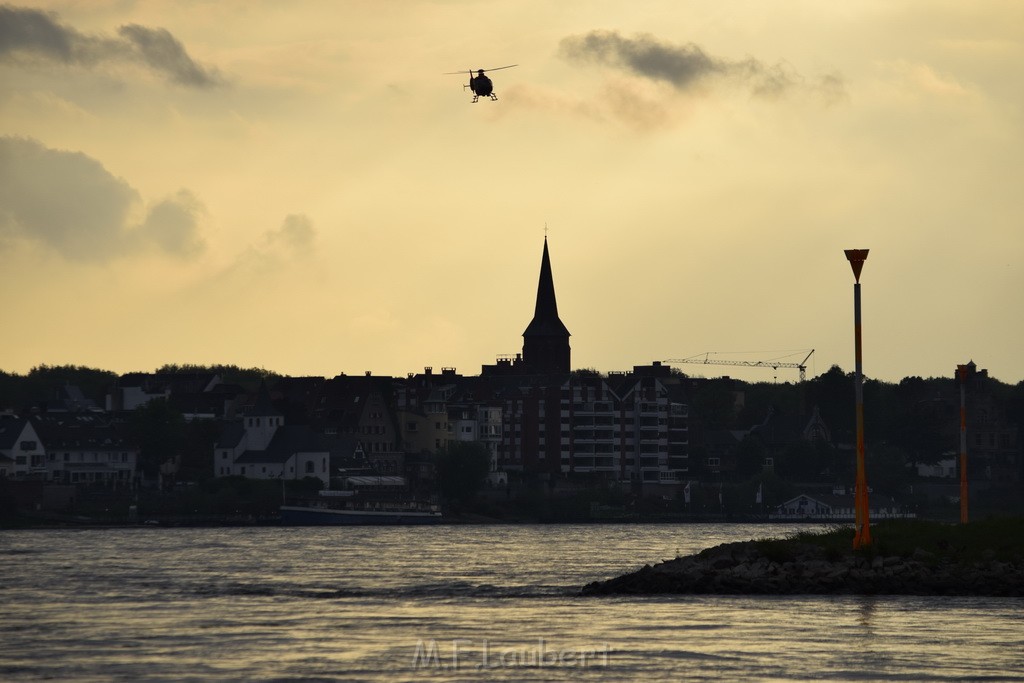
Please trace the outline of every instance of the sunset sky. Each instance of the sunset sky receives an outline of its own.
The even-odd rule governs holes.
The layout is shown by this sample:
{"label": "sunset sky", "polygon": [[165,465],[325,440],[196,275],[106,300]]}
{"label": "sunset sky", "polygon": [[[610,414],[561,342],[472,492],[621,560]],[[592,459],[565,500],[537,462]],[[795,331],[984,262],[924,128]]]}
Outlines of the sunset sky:
{"label": "sunset sky", "polygon": [[[807,375],[853,366],[853,275],[842,250],[870,248],[862,276],[865,375],[893,382],[905,376],[947,376],[970,359],[1006,383],[1024,380],[1024,3],[1008,0],[807,2],[530,0],[200,1],[67,0],[0,5],[0,370],[22,373],[39,364],[78,364],[121,372],[153,370],[166,363],[226,363],[295,375],[394,374],[448,366],[473,375],[500,354],[518,353],[532,313],[546,225],[560,316],[572,334],[573,367],[610,371],[710,351],[723,358],[800,360],[813,348]],[[499,100],[474,103],[457,70],[519,65],[492,75]],[[687,373],[771,381],[772,371],[682,366]],[[779,370],[779,381],[795,381],[796,371]]]}

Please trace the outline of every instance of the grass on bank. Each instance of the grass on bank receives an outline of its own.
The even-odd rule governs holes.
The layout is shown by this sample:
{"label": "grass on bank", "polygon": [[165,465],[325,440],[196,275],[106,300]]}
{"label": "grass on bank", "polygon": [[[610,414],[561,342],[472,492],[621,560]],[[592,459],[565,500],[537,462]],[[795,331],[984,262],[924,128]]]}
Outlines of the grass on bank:
{"label": "grass on bank", "polygon": [[972,522],[965,525],[921,520],[887,520],[871,526],[871,544],[856,551],[852,547],[854,532],[853,527],[837,527],[824,532],[800,532],[787,539],[773,539],[756,542],[758,548],[765,557],[777,562],[790,561],[799,555],[795,546],[802,544],[813,545],[823,548],[827,559],[835,561],[855,553],[871,558],[877,556],[920,557],[933,557],[935,561],[950,561],[968,563],[995,560],[1006,562],[1024,562],[1024,518],[997,518]]}

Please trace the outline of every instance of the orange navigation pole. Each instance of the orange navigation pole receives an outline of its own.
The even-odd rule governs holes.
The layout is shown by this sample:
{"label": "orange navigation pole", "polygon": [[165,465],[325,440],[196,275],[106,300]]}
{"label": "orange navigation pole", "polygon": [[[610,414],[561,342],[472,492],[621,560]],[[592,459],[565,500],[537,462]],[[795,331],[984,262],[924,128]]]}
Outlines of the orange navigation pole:
{"label": "orange navigation pole", "polygon": [[967,377],[967,365],[958,365],[957,369],[960,382],[960,495],[960,522],[965,525],[968,521],[968,494],[967,471],[967,452],[965,388]]}
{"label": "orange navigation pole", "polygon": [[868,493],[866,482],[864,447],[862,355],[860,274],[869,249],[857,249],[844,252],[851,265],[855,277],[854,294],[855,340],[855,385],[856,407],[856,444],[857,452],[855,494],[855,533],[853,543],[855,549],[871,544]]}

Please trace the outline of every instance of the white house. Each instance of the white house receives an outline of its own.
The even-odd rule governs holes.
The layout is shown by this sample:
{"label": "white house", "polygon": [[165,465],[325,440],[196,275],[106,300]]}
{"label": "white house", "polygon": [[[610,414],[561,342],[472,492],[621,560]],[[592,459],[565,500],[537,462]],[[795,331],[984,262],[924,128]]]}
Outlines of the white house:
{"label": "white house", "polygon": [[135,478],[138,456],[138,448],[126,440],[121,433],[96,415],[88,413],[76,414],[59,413],[42,417],[22,418],[8,416],[0,417],[0,476],[18,479],[33,479],[63,483],[100,483],[131,486]]}
{"label": "white house", "polygon": [[[772,519],[799,520],[820,520],[853,521],[856,516],[854,498],[852,494],[838,495],[834,494],[830,495],[825,494],[813,496],[802,494],[778,505],[773,513],[768,516]],[[893,499],[885,496],[869,496],[869,516],[870,520],[916,517],[914,513],[908,512]]]}
{"label": "white house", "polygon": [[255,404],[246,413],[241,421],[227,424],[214,448],[214,476],[241,476],[258,479],[297,479],[316,476],[325,486],[329,485],[331,449],[325,437],[312,431],[309,427],[286,425],[283,415],[273,407],[266,386],[262,384]]}
{"label": "white house", "polygon": [[13,462],[9,465],[3,465],[7,477],[20,479],[29,478],[46,479],[46,451],[37,431],[30,419],[5,415],[0,418],[0,456]]}
{"label": "white house", "polygon": [[45,458],[46,480],[69,484],[102,484],[114,487],[130,487],[134,485],[138,467],[139,448],[124,435],[123,431],[103,418],[90,414],[70,414],[66,415],[50,415],[38,418],[37,427],[45,446]]}

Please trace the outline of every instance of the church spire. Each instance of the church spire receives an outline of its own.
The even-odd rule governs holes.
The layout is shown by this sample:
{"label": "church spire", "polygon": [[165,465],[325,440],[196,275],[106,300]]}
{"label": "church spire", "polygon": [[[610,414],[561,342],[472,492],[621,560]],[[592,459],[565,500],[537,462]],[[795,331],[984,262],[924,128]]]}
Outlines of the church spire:
{"label": "church spire", "polygon": [[524,340],[523,359],[526,365],[537,372],[550,373],[568,373],[570,369],[570,361],[569,332],[558,316],[554,286],[547,240],[545,236],[540,275],[538,286],[534,317],[523,334]]}

